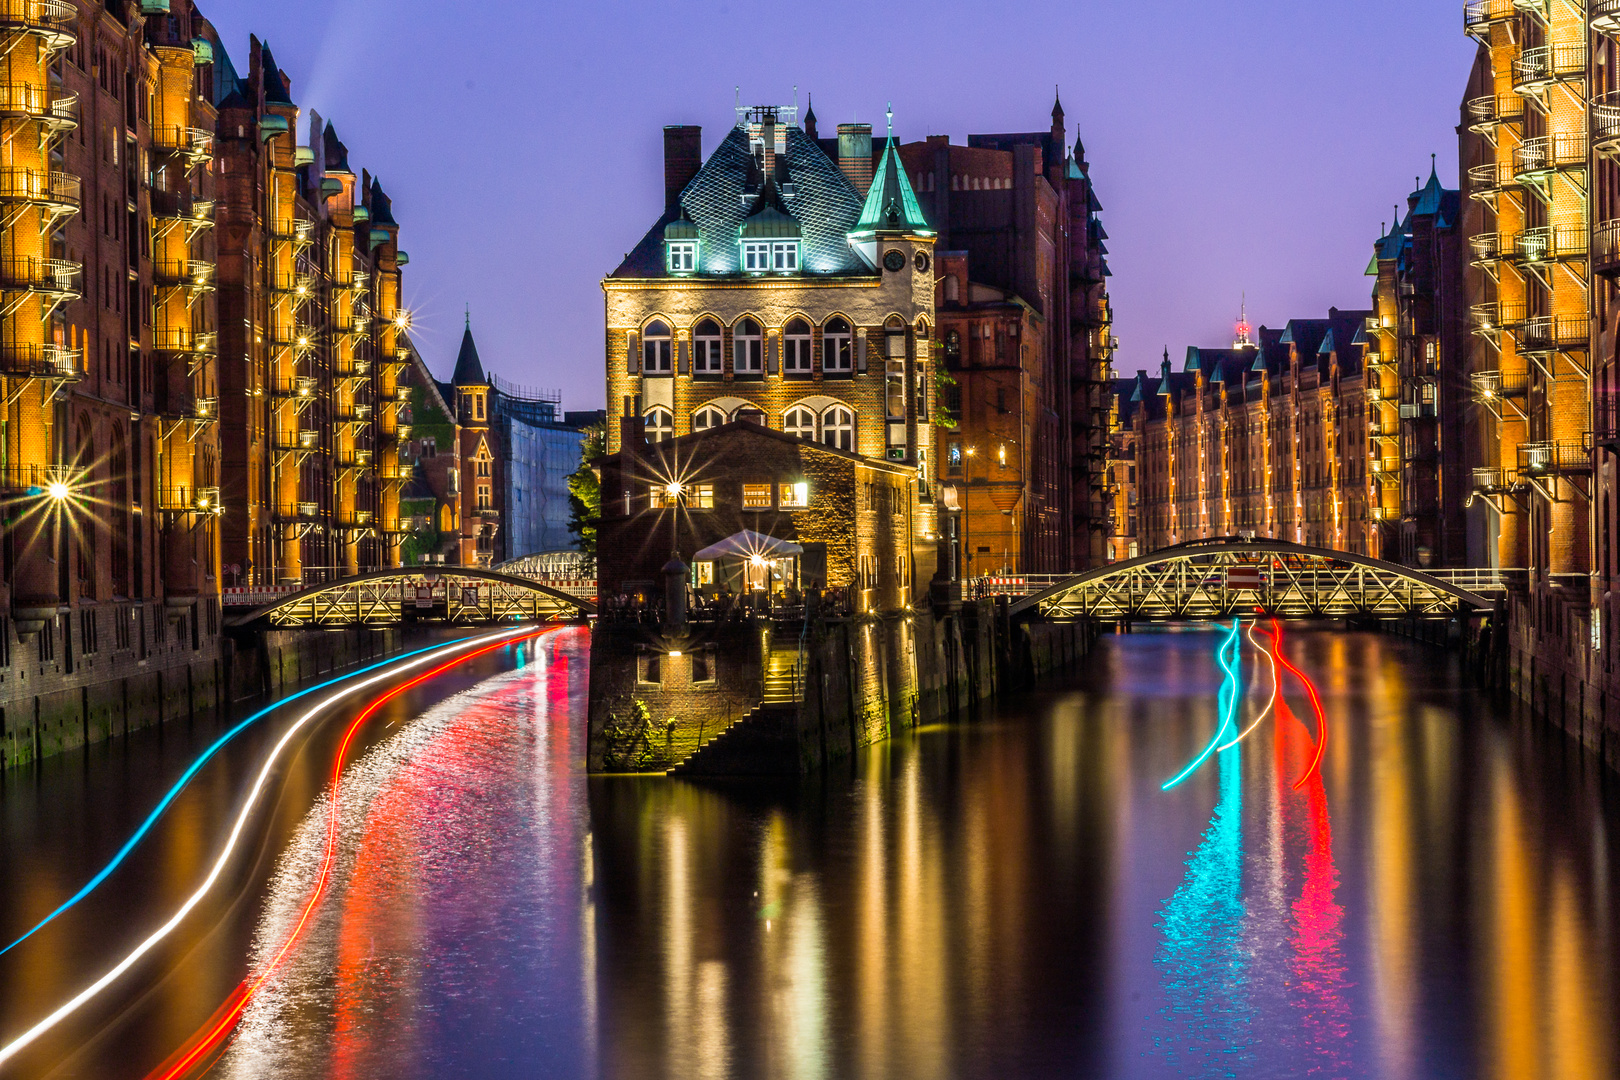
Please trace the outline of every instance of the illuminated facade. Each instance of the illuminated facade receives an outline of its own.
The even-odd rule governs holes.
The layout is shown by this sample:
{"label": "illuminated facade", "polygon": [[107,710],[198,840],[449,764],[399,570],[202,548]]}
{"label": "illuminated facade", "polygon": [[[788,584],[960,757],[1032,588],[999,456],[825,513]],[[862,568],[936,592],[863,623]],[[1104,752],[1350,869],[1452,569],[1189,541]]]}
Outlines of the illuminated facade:
{"label": "illuminated facade", "polygon": [[[1407,198],[1407,215],[1378,240],[1366,274],[1374,278],[1373,311],[1365,328],[1371,504],[1371,554],[1414,567],[1469,566],[1466,508],[1472,489],[1464,434],[1469,390],[1466,363],[1469,348],[1467,310],[1464,301],[1460,192],[1446,189],[1433,170],[1428,181]],[[1476,323],[1482,336],[1501,333],[1496,325],[1483,317]]]}
{"label": "illuminated facade", "polygon": [[[871,131],[852,124],[841,130],[836,163],[799,124],[794,108],[740,108],[737,123],[704,162],[697,127],[665,128],[665,211],[621,265],[606,280],[608,451],[617,453],[624,418],[638,419],[653,443],[737,422],[756,423],[799,438],[912,469],[913,544],[932,566],[935,543],[933,448],[934,230],[921,210],[891,136],[872,170]],[[871,176],[864,192],[851,183],[864,163]]]}
{"label": "illuminated facade", "polygon": [[1116,537],[1112,559],[1127,557],[1133,540],[1142,554],[1196,539],[1249,535],[1355,552],[1367,552],[1370,529],[1362,330],[1370,313],[1331,310],[1327,319],[1290,321],[1283,329],[1252,332],[1244,319],[1231,349],[1189,348],[1182,371],[1173,371],[1167,351],[1157,380],[1140,370],[1134,379],[1115,382],[1122,432],[1113,480],[1126,486],[1114,509],[1136,517],[1134,535]]}
{"label": "illuminated facade", "polygon": [[[400,378],[410,361],[409,315],[400,304],[401,269],[406,263],[388,197],[377,180],[354,172],[332,125],[310,112],[307,144],[299,141],[300,112],[267,46],[251,41],[247,75],[238,77],[216,44],[224,69],[214,88],[218,107],[219,358],[224,438],[224,558],[239,569],[242,584],[306,584],[398,564],[407,527],[399,517],[399,493],[410,473],[401,451],[410,433],[409,387]],[[194,343],[197,349],[216,347],[213,336]]]}
{"label": "illuminated facade", "polygon": [[954,424],[937,432],[940,475],[963,510],[956,525],[965,576],[996,571],[1054,573],[1084,569],[1102,560],[1109,517],[1106,465],[1110,431],[1109,363],[1113,348],[1103,228],[1082,144],[1069,151],[1061,103],[1054,103],[1049,131],[969,136],[965,147],[940,134],[899,149],[926,218],[938,230],[937,345],[948,381],[941,401]]}

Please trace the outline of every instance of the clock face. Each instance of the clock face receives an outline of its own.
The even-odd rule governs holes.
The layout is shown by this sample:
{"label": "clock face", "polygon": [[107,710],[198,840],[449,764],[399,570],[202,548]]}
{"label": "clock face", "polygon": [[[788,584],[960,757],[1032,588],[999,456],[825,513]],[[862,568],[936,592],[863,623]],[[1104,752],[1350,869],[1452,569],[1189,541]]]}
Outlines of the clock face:
{"label": "clock face", "polygon": [[900,250],[890,250],[884,255],[883,264],[889,272],[898,272],[903,269],[906,263],[906,256]]}
{"label": "clock face", "polygon": [[918,251],[913,259],[916,270],[920,273],[927,272],[930,264],[929,256],[924,252]]}

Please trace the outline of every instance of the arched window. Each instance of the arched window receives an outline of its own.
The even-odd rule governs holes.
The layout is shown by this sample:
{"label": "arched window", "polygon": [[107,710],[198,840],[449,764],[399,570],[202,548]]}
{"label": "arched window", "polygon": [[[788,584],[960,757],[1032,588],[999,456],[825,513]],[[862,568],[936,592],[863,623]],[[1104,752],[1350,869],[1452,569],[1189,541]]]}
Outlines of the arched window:
{"label": "arched window", "polygon": [[644,416],[645,434],[648,441],[655,443],[670,440],[673,436],[673,424],[672,415],[669,410],[662,407],[655,407],[646,411]]}
{"label": "arched window", "polygon": [[727,422],[726,414],[718,408],[706,405],[696,411],[692,418],[692,430],[696,432],[703,431],[722,426]]}
{"label": "arched window", "polygon": [[802,406],[794,406],[788,410],[784,417],[783,431],[790,435],[813,441],[816,436],[816,416],[811,410]]}
{"label": "arched window", "polygon": [[733,415],[733,421],[752,423],[762,426],[767,426],[765,413],[758,408],[750,405],[745,405],[737,409]]}
{"label": "arched window", "polygon": [[811,328],[803,319],[794,319],[787,324],[784,333],[784,351],[783,370],[785,374],[810,374],[812,370],[811,349]]}
{"label": "arched window", "polygon": [[744,318],[738,323],[734,332],[733,360],[734,374],[757,374],[763,371],[763,341],[760,325],[751,318]]}
{"label": "arched window", "polygon": [[660,320],[656,320],[646,327],[643,338],[643,371],[648,374],[669,373],[671,369],[671,333],[667,324]]}
{"label": "arched window", "polygon": [[723,371],[721,326],[712,319],[704,319],[698,323],[694,330],[694,351],[693,372],[699,375],[720,375]]}
{"label": "arched window", "polygon": [[843,318],[835,317],[825,325],[823,337],[823,370],[829,373],[847,373],[853,370],[853,356],[852,335],[850,326]]}
{"label": "arched window", "polygon": [[850,410],[841,406],[834,406],[827,409],[822,416],[822,428],[821,441],[826,445],[851,452],[855,451],[855,414]]}

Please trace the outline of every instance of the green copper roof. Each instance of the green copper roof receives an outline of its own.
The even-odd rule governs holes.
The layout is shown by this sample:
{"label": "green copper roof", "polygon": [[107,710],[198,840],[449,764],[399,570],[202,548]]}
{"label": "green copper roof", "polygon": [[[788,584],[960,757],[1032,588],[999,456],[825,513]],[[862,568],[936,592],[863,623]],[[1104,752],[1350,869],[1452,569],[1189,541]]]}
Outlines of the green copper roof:
{"label": "green copper roof", "polygon": [[869,233],[877,231],[911,231],[929,233],[933,232],[925,218],[904,170],[900,166],[893,136],[889,135],[885,149],[853,233]]}

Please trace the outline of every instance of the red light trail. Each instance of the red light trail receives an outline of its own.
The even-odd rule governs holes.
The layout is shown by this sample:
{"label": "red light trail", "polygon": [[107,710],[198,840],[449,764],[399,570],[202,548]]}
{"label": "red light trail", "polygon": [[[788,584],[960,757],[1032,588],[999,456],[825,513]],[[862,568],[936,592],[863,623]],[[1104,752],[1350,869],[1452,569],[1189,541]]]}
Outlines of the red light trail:
{"label": "red light trail", "polygon": [[548,631],[540,630],[527,635],[506,639],[454,658],[387,691],[372,701],[350,724],[343,737],[333,766],[326,841],[315,884],[296,921],[279,948],[259,973],[245,978],[215,1013],[215,1017],[191,1040],[191,1048],[180,1053],[179,1059],[150,1073],[149,1080],[174,1080],[187,1074],[206,1056],[217,1049],[234,1028],[241,1015],[276,971],[297,942],[328,888],[336,856],[340,817],[340,794],[341,776],[350,746],[361,728],[382,706],[407,691],[461,663],[494,651],[514,641],[530,640]]}
{"label": "red light trail", "polygon": [[1317,772],[1324,755],[1328,740],[1328,727],[1326,715],[1317,688],[1307,676],[1287,659],[1281,648],[1282,630],[1279,621],[1273,616],[1272,630],[1269,634],[1273,642],[1272,653],[1277,663],[1300,680],[1307,692],[1317,724],[1316,745],[1314,757],[1303,775],[1292,786],[1297,790],[1303,788]]}

